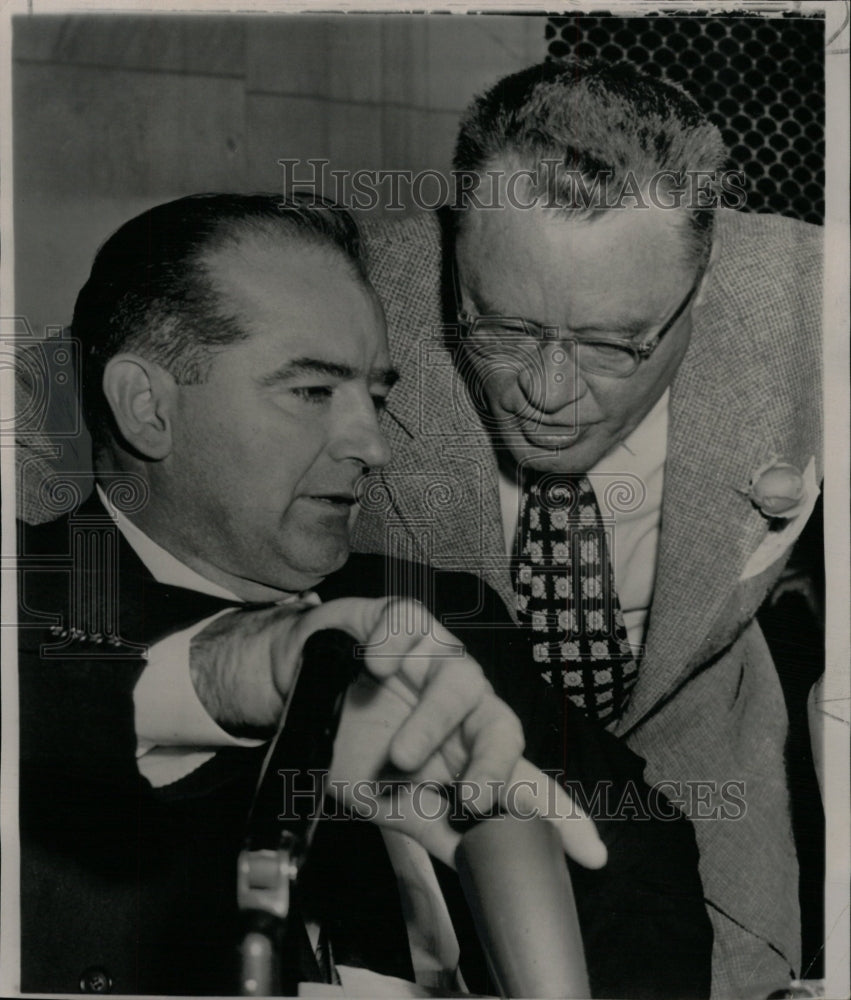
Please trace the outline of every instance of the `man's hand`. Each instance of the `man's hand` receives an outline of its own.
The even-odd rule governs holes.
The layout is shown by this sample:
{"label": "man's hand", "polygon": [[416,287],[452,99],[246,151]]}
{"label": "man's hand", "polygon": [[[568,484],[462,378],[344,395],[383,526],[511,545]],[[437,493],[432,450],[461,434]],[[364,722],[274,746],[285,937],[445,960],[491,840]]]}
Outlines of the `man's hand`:
{"label": "man's hand", "polygon": [[[343,629],[364,645],[366,669],[348,691],[329,775],[329,787],[348,805],[382,824],[409,834],[449,865],[460,837],[447,820],[452,808],[435,787],[455,785],[465,808],[478,815],[487,814],[497,805],[520,817],[538,811],[555,821],[567,854],[588,868],[604,865],[607,853],[592,823],[562,788],[522,758],[524,738],[518,717],[493,692],[476,660],[466,654],[456,638],[437,622],[422,604],[409,600],[345,598],[306,612],[294,627],[290,638],[302,644],[310,633],[327,628]],[[388,776],[388,765],[402,772],[399,790],[390,795],[364,794],[367,784]]]}
{"label": "man's hand", "polygon": [[[496,804],[520,817],[538,810],[555,821],[567,853],[582,865],[600,867],[607,855],[592,823],[561,788],[522,758],[523,740],[521,725],[509,707],[496,697],[478,665],[422,605],[410,600],[346,598],[295,613],[286,607],[237,615],[236,626],[221,618],[193,642],[193,679],[206,706],[220,705],[217,720],[248,732],[269,732],[291,688],[305,641],[313,633],[327,628],[343,629],[365,646],[365,668],[347,695],[329,775],[329,788],[350,806],[380,823],[411,835],[433,854],[450,865],[460,836],[448,823],[449,804],[436,787],[454,785],[465,808],[474,814],[488,814]],[[392,795],[364,794],[366,788],[391,774],[401,781]],[[259,676],[258,664],[265,664],[266,677]],[[228,632],[236,627],[239,639]]]}
{"label": "man's hand", "polygon": [[301,660],[302,647],[307,635],[303,627],[297,639],[292,635],[309,604],[298,602],[261,609],[229,611],[216,617],[190,641],[190,674],[197,696],[211,717],[227,732],[238,737],[270,738],[274,733]]}

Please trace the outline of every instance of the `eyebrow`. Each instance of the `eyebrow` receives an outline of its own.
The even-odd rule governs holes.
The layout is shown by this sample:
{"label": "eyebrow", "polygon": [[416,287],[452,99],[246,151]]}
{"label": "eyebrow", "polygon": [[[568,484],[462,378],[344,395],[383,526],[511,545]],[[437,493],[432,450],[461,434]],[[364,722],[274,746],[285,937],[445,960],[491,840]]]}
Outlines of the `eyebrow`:
{"label": "eyebrow", "polygon": [[[483,308],[475,315],[522,319],[542,329],[552,329],[567,330],[568,333],[582,335],[620,334],[626,339],[643,335],[649,327],[647,324],[637,321],[606,325],[577,327],[568,329],[557,324],[542,323],[529,317],[516,316],[496,310]],[[480,307],[485,305],[474,296],[474,307]]]}
{"label": "eyebrow", "polygon": [[626,322],[609,324],[604,326],[593,326],[579,327],[571,332],[593,335],[596,334],[620,334],[627,339],[645,334],[653,325],[637,321]]}
{"label": "eyebrow", "polygon": [[[262,385],[270,387],[293,380],[304,375],[317,375],[345,381],[351,381],[363,375],[362,371],[351,366],[315,358],[305,357],[291,360],[276,370],[260,377],[258,381]],[[389,389],[400,379],[398,369],[392,368],[374,368],[365,374],[369,383],[379,383]]]}

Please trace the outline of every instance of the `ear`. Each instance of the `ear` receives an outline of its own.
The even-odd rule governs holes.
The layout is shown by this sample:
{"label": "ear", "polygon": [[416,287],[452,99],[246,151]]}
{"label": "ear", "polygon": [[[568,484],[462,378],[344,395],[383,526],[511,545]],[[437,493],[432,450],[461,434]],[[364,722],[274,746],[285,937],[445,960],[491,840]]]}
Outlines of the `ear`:
{"label": "ear", "polygon": [[700,284],[693,302],[693,306],[698,308],[703,305],[707,288],[711,281],[711,275],[717,260],[720,255],[720,242],[714,235],[708,261],[701,277]]}
{"label": "ear", "polygon": [[128,353],[114,356],[107,362],[103,377],[103,390],[121,434],[134,449],[150,460],[163,460],[172,450],[172,423],[177,386],[173,377],[159,365],[137,355]]}

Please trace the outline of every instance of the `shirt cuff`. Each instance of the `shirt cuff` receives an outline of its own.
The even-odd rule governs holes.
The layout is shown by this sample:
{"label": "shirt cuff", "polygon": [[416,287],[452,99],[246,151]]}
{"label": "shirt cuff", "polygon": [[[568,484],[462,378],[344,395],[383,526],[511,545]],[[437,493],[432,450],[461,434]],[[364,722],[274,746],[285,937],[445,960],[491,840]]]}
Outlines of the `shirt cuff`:
{"label": "shirt cuff", "polygon": [[192,639],[214,620],[233,609],[225,609],[184,630],[177,632],[150,646],[147,663],[134,689],[135,723],[138,759],[156,747],[190,747],[196,751],[202,748],[218,749],[224,747],[250,747],[262,745],[263,740],[234,737],[221,728],[208,712],[196,693],[190,674],[190,644]]}

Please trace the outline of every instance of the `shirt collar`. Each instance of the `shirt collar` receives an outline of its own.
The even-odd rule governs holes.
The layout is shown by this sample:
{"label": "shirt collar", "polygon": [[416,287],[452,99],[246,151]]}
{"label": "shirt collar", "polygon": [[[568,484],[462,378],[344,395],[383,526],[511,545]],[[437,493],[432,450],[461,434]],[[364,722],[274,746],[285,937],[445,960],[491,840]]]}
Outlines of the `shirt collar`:
{"label": "shirt collar", "polygon": [[[177,558],[153,540],[127,517],[110,503],[98,483],[96,487],[99,498],[116,523],[119,531],[154,578],[158,583],[179,587],[234,602],[244,603],[244,599],[227,589],[206,578]],[[302,599],[304,595],[298,594],[290,594],[283,597],[278,603],[286,603]]]}

